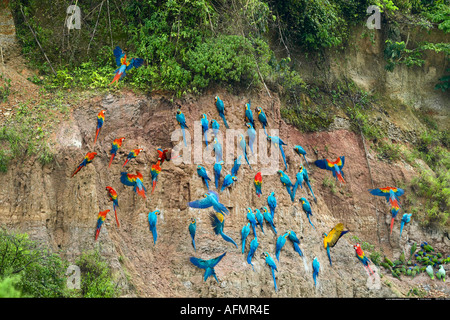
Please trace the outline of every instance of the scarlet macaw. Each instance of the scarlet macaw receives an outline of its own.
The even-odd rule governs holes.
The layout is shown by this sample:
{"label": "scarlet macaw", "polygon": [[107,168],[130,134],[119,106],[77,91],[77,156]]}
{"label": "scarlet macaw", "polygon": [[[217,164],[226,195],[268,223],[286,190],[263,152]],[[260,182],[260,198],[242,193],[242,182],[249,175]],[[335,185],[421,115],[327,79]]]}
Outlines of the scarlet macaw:
{"label": "scarlet macaw", "polygon": [[104,211],[99,212],[97,222],[96,232],[95,235],[95,239],[96,241],[98,237],[103,223],[105,221],[107,213],[110,211],[109,209]]}
{"label": "scarlet macaw", "polygon": [[97,121],[96,134],[94,142],[94,146],[95,144],[97,139],[100,131],[103,125],[105,119],[104,112],[106,112],[106,110],[102,110],[98,113],[97,117]]}
{"label": "scarlet macaw", "polygon": [[119,68],[115,71],[115,75],[110,85],[116,81],[120,80],[126,75],[126,71],[130,70],[134,67],[135,68],[139,68],[143,63],[145,61],[141,58],[133,58],[129,61],[127,61],[127,57],[124,51],[118,46],[116,46],[116,47],[113,51],[113,53],[115,57],[116,64]]}
{"label": "scarlet macaw", "polygon": [[83,160],[78,166],[72,174],[71,177],[72,177],[80,171],[83,167],[92,162],[92,161],[97,154],[96,152],[88,152],[85,156]]}
{"label": "scarlet macaw", "polygon": [[111,157],[110,161],[109,166],[110,167],[114,158],[115,157],[118,150],[122,145],[123,141],[125,138],[122,137],[122,138],[115,139],[112,144],[112,149],[110,151]]}
{"label": "scarlet macaw", "polygon": [[160,165],[161,165],[165,162],[163,161],[170,161],[170,157],[168,155],[169,150],[168,149],[164,149],[160,148],[158,150],[157,148],[158,156],[158,161],[160,161]]}
{"label": "scarlet macaw", "polygon": [[383,187],[385,188],[369,189],[369,191],[372,195],[385,197],[387,202],[388,202],[393,206],[401,206],[398,202],[398,197],[399,197],[404,194],[404,190],[400,188],[392,187]]}
{"label": "scarlet macaw", "polygon": [[159,173],[161,172],[160,161],[157,162],[157,163],[151,166],[152,187],[152,191],[151,194],[153,194],[155,188],[158,180]]}
{"label": "scarlet macaw", "polygon": [[254,179],[254,183],[256,191],[257,196],[260,197],[262,193],[261,189],[262,185],[262,177],[261,172],[259,172],[255,175]]}
{"label": "scarlet macaw", "polygon": [[343,183],[345,183],[344,178],[344,174],[342,170],[343,167],[345,162],[345,156],[340,156],[337,160],[333,162],[327,159],[316,160],[315,163],[316,166],[322,169],[332,171],[334,177],[338,180]]}
{"label": "scarlet macaw", "polygon": [[400,209],[397,202],[397,204],[392,206],[391,207],[390,211],[392,216],[390,226],[390,235],[392,232],[394,221]]}
{"label": "scarlet macaw", "polygon": [[141,196],[145,199],[146,197],[146,193],[145,195],[146,190],[145,186],[143,184],[143,176],[140,172],[136,171],[136,175],[125,172],[121,172],[121,177],[120,179],[123,184],[129,186],[133,186],[136,193]]}
{"label": "scarlet macaw", "polygon": [[328,234],[324,233],[323,234],[323,244],[325,249],[326,249],[330,264],[331,267],[332,263],[330,252],[330,248],[334,247],[340,238],[344,235],[350,231],[348,230],[344,230],[344,226],[342,223],[338,223]]}
{"label": "scarlet macaw", "polygon": [[126,160],[123,165],[123,167],[132,159],[136,158],[143,149],[141,148],[137,149],[134,149],[131,151],[129,153]]}
{"label": "scarlet macaw", "polygon": [[108,190],[108,195],[110,199],[113,203],[113,210],[114,208],[116,222],[118,227],[120,227],[120,224],[118,218],[116,209],[119,207],[118,202],[118,197],[117,193],[112,187],[108,186],[106,188],[107,192]]}
{"label": "scarlet macaw", "polygon": [[368,270],[369,274],[373,274],[374,272],[370,267],[369,262],[370,264],[370,260],[366,257],[364,252],[361,247],[359,243],[357,243],[352,247],[354,247],[357,258],[361,261],[365,268]]}

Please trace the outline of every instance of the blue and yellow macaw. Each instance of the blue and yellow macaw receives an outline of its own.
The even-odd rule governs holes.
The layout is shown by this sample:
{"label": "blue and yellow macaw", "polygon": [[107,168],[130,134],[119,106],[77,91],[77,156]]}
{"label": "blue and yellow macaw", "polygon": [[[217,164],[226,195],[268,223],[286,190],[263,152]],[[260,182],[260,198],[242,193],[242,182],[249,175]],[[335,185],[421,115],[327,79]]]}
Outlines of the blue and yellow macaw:
{"label": "blue and yellow macaw", "polygon": [[405,224],[410,222],[411,220],[411,218],[412,214],[405,213],[405,215],[404,213],[401,220],[400,233],[400,238],[403,230],[403,228]]}
{"label": "blue and yellow macaw", "polygon": [[245,121],[251,124],[254,129],[255,125],[251,108],[250,101],[249,102],[245,104]]}
{"label": "blue and yellow macaw", "polygon": [[269,196],[268,195],[267,202],[270,209],[270,213],[273,219],[275,212],[275,210],[277,206],[277,201],[275,196],[275,192],[273,190]]}
{"label": "blue and yellow macaw", "polygon": [[285,186],[288,193],[293,203],[293,201],[294,201],[292,193],[292,190],[293,186],[291,181],[289,177],[286,173],[281,170],[278,170],[277,172],[280,176],[280,180],[283,185],[284,186]]}
{"label": "blue and yellow macaw", "polygon": [[250,222],[243,226],[243,227],[241,231],[241,236],[242,250],[242,254],[244,254],[245,250],[245,246],[246,240],[250,232]]}
{"label": "blue and yellow macaw", "polygon": [[105,118],[104,113],[108,110],[102,110],[98,113],[97,118],[97,122],[96,133],[94,141],[94,145],[95,145],[100,131],[104,123]]}
{"label": "blue and yellow macaw", "polygon": [[295,145],[293,149],[294,149],[295,152],[299,155],[303,156],[304,159],[308,166],[309,166],[309,164],[306,158],[306,154],[307,154],[303,147],[299,145]]}
{"label": "blue and yellow macaw", "polygon": [[250,168],[251,169],[252,169],[247,156],[247,150],[245,138],[242,133],[241,135],[240,133],[239,138],[239,145],[242,151],[243,151],[244,157],[246,161]]}
{"label": "blue and yellow macaw", "polygon": [[340,156],[338,159],[333,162],[327,159],[316,160],[315,163],[316,166],[322,169],[332,171],[333,175],[336,179],[336,181],[338,180],[343,183],[345,183],[344,177],[344,173],[342,170],[343,167],[345,162],[345,156]]}
{"label": "blue and yellow macaw", "polygon": [[211,180],[208,176],[206,170],[203,166],[199,165],[197,167],[197,172],[200,177],[201,177],[203,181],[206,185],[208,190],[209,190],[209,186],[208,181],[212,181]]}
{"label": "blue and yellow macaw", "polygon": [[207,260],[201,259],[194,257],[190,257],[190,262],[195,265],[195,266],[205,270],[204,276],[203,278],[205,282],[210,276],[213,276],[219,284],[214,268],[221,260],[226,254],[226,252],[221,255],[215,258]]}
{"label": "blue and yellow macaw", "polygon": [[264,222],[264,218],[262,213],[261,213],[259,209],[255,209],[255,215],[257,222],[260,226],[261,230],[262,230],[263,234],[265,234],[264,231],[263,226]]}
{"label": "blue and yellow macaw", "polygon": [[307,199],[303,197],[302,196],[299,200],[300,203],[302,203],[302,206],[303,210],[306,214],[309,222],[314,229],[316,229],[315,228],[310,219],[310,217],[312,214],[311,206]]}
{"label": "blue and yellow macaw", "polygon": [[397,198],[404,194],[404,190],[400,188],[392,187],[383,187],[385,188],[369,189],[369,191],[372,195],[385,197],[387,202],[392,206],[397,206],[399,207],[400,205]]}
{"label": "blue and yellow macaw", "polygon": [[237,177],[231,175],[231,174],[227,174],[229,175],[226,175],[222,184],[222,186],[220,192],[223,192],[225,189],[226,188],[232,185],[236,180],[237,182]]}
{"label": "blue and yellow macaw", "polygon": [[297,172],[296,177],[296,181],[293,187],[292,186],[291,200],[294,201],[297,189],[299,185],[301,189],[304,181],[303,168],[301,165],[300,168],[299,172]]}
{"label": "blue and yellow macaw", "polygon": [[213,148],[216,160],[216,162],[219,162],[223,160],[223,153],[222,146],[217,138],[218,137],[214,137],[214,143]]}
{"label": "blue and yellow macaw", "polygon": [[257,196],[260,197],[262,193],[262,177],[261,172],[259,172],[255,175],[254,179],[254,183],[256,191]]}
{"label": "blue and yellow macaw", "polygon": [[188,228],[192,241],[192,244],[195,251],[196,251],[195,239],[196,229],[196,220],[193,216],[193,218],[191,218],[191,221]]}
{"label": "blue and yellow macaw", "polygon": [[278,271],[275,263],[271,256],[267,253],[269,252],[264,252],[263,255],[264,255],[266,264],[270,267],[271,270],[274,283],[275,291],[277,291],[278,290],[276,282],[275,273],[275,271]]}
{"label": "blue and yellow macaw", "polygon": [[255,271],[254,267],[252,263],[252,259],[255,253],[255,252],[259,245],[257,238],[256,237],[251,241],[250,246],[250,247],[247,258],[247,263],[251,265],[254,271]]}
{"label": "blue and yellow macaw", "polygon": [[287,145],[278,137],[276,136],[268,136],[267,134],[267,140],[272,142],[273,144],[279,148],[282,156],[285,167],[285,171],[287,171],[287,166],[285,154],[283,149],[283,145]]}
{"label": "blue and yellow macaw", "polygon": [[248,221],[250,222],[253,233],[255,237],[257,236],[256,233],[256,228],[257,222],[256,217],[251,208],[247,208],[247,216],[246,216]]}
{"label": "blue and yellow macaw", "polygon": [[289,235],[287,232],[283,235],[281,235],[277,238],[276,245],[276,252],[275,250],[277,260],[279,261],[279,258],[281,250],[285,244]]}
{"label": "blue and yellow macaw", "polygon": [[314,283],[315,287],[317,285],[316,281],[319,274],[320,268],[320,264],[317,258],[318,257],[314,257],[312,264],[313,270],[313,275]]}
{"label": "blue and yellow macaw", "polygon": [[260,107],[256,107],[255,111],[256,111],[258,115],[258,119],[261,123],[263,127],[265,133],[267,136],[266,127],[268,124],[267,118],[264,112]]}
{"label": "blue and yellow macaw", "polygon": [[302,165],[299,170],[299,171],[303,173],[303,179],[306,183],[313,197],[315,203],[317,203],[317,200],[312,189],[308,174],[307,170]]}
{"label": "blue and yellow macaw", "polygon": [[223,229],[224,229],[225,216],[220,213],[216,212],[214,213],[210,213],[210,218],[211,224],[216,235],[221,235],[224,240],[233,244],[238,248],[238,247],[234,240],[224,233]]}
{"label": "blue and yellow macaw", "polygon": [[185,133],[185,129],[188,129],[188,127],[186,123],[186,120],[184,115],[180,109],[177,109],[176,113],[176,119],[181,128],[183,136],[183,140],[186,147],[187,145],[187,143]]}
{"label": "blue and yellow macaw", "polygon": [[213,169],[214,170],[215,184],[216,189],[219,190],[219,185],[222,168],[222,166],[224,163],[224,161],[220,161],[215,163]]}
{"label": "blue and yellow macaw", "polygon": [[214,136],[218,136],[217,135],[219,131],[220,126],[218,122],[214,119],[212,119],[211,122],[211,127],[213,131]]}
{"label": "blue and yellow macaw", "polygon": [[156,244],[157,238],[157,232],[156,228],[157,220],[157,216],[160,215],[160,210],[156,210],[154,211],[149,213],[148,216],[149,228],[152,233],[154,242],[154,244]]}
{"label": "blue and yellow macaw", "polygon": [[237,176],[237,174],[241,164],[241,161],[242,155],[239,155],[239,157],[235,157],[233,166],[231,170],[231,175],[233,176]]}
{"label": "blue and yellow macaw", "polygon": [[288,235],[288,239],[293,243],[294,249],[300,256],[300,257],[304,257],[299,245],[300,243],[300,242],[299,238],[297,236],[294,231],[290,230],[287,231]]}
{"label": "blue and yellow macaw", "polygon": [[120,181],[125,185],[134,187],[134,192],[141,196],[145,199],[146,197],[146,193],[145,195],[146,190],[145,186],[143,184],[143,176],[140,172],[136,171],[136,174],[132,174],[125,172],[121,172],[121,176]]}
{"label": "blue and yellow macaw", "polygon": [[353,246],[355,250],[355,253],[358,259],[364,266],[370,275],[374,273],[374,272],[370,267],[369,262],[370,264],[370,261],[365,254],[361,247],[359,243],[357,243]]}
{"label": "blue and yellow macaw", "polygon": [[222,100],[221,100],[219,96],[215,96],[215,103],[218,113],[219,111],[219,116],[223,119],[225,127],[228,129],[229,129],[229,127],[225,118],[224,111],[224,104]]}
{"label": "blue and yellow macaw", "polygon": [[133,58],[129,61],[127,61],[127,57],[124,51],[118,46],[117,45],[113,51],[113,53],[115,57],[116,64],[119,68],[115,71],[115,75],[110,85],[116,81],[120,80],[126,75],[126,71],[130,70],[134,67],[135,68],[139,68],[142,64],[143,66],[144,60],[141,58]]}
{"label": "blue and yellow macaw", "polygon": [[251,123],[246,123],[246,125],[248,128],[247,133],[249,137],[249,146],[252,153],[252,154],[254,153],[253,148],[254,143],[256,139],[256,131],[252,125]]}
{"label": "blue and yellow macaw", "polygon": [[213,207],[214,210],[219,213],[223,213],[228,214],[229,211],[226,206],[220,203],[219,200],[219,195],[214,191],[213,190],[209,190],[208,192],[204,194],[202,199],[195,200],[188,203],[188,206],[192,208],[203,209]]}
{"label": "blue and yellow macaw", "polygon": [[330,266],[332,266],[332,262],[330,252],[330,248],[334,247],[340,238],[344,235],[350,231],[348,230],[344,230],[344,226],[342,223],[338,223],[328,234],[324,233],[323,234],[323,244],[325,249],[326,249],[330,264]]}
{"label": "blue and yellow macaw", "polygon": [[209,124],[206,113],[202,115],[201,124],[202,128],[202,132],[204,136],[206,144],[206,148],[208,148],[208,141],[207,132],[209,128]]}
{"label": "blue and yellow macaw", "polygon": [[263,215],[264,219],[268,222],[275,234],[277,234],[277,231],[274,225],[273,217],[272,215],[267,208],[268,207],[262,207],[261,210],[263,211]]}

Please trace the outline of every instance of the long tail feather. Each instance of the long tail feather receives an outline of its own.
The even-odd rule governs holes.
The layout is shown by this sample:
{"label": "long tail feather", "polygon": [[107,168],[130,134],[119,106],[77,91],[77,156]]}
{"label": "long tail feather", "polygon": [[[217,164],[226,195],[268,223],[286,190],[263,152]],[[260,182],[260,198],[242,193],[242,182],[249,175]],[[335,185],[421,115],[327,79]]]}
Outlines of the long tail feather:
{"label": "long tail feather", "polygon": [[79,166],[73,173],[71,176],[72,177],[80,171],[84,166],[83,164],[83,166]]}
{"label": "long tail feather", "polygon": [[390,230],[390,235],[392,232],[394,221],[395,218],[393,218],[391,219]]}
{"label": "long tail feather", "polygon": [[330,253],[330,249],[327,245],[327,254],[330,264],[330,266],[332,266],[332,262]]}
{"label": "long tail feather", "polygon": [[109,164],[108,168],[109,167],[110,167],[115,156],[115,154],[112,154],[111,157]]}
{"label": "long tail feather", "polygon": [[185,128],[184,127],[180,128],[182,129],[183,138],[185,147],[187,147],[187,144],[185,134]]}
{"label": "long tail feather", "polygon": [[155,179],[152,184],[152,189],[151,193],[152,195],[156,186],[157,181]]}
{"label": "long tail feather", "polygon": [[109,85],[110,85],[115,82],[119,80],[120,79],[122,74],[121,74],[118,72],[117,72],[114,77],[112,81]]}
{"label": "long tail feather", "polygon": [[117,214],[116,210],[116,206],[113,204],[115,215],[116,222],[118,227],[120,227],[120,225]]}
{"label": "long tail feather", "polygon": [[222,232],[221,231],[221,235],[225,241],[229,242],[235,245],[237,249],[238,247],[234,240]]}
{"label": "long tail feather", "polygon": [[95,239],[96,241],[98,237],[101,229],[101,227],[96,229]]}
{"label": "long tail feather", "polygon": [[275,276],[275,271],[272,267],[271,269],[272,271],[272,275],[274,282],[275,291],[276,291],[278,290]]}
{"label": "long tail feather", "polygon": [[129,159],[126,159],[126,160],[123,165],[123,167],[128,163]]}
{"label": "long tail feather", "polygon": [[94,142],[94,146],[95,145],[99,134],[100,128],[97,128],[96,130],[96,134]]}
{"label": "long tail feather", "polygon": [[225,118],[224,114],[222,114],[220,115],[223,120],[224,124],[227,129],[229,129],[229,127]]}

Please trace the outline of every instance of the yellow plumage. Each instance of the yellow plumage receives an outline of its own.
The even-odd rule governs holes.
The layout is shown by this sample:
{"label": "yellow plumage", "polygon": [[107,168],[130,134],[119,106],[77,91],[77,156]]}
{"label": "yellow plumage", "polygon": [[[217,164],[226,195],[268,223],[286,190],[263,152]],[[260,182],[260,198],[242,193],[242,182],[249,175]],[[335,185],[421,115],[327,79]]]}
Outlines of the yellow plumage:
{"label": "yellow plumage", "polygon": [[325,250],[328,247],[326,246],[333,247],[339,239],[341,235],[344,230],[344,226],[342,223],[338,223],[328,234],[329,235],[325,236],[323,241]]}

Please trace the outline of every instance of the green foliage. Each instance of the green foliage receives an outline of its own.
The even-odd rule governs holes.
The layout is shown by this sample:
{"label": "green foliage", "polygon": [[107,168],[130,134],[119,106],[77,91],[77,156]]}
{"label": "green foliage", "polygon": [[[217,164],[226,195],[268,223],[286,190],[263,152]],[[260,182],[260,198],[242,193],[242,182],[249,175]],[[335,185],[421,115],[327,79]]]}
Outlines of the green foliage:
{"label": "green foliage", "polygon": [[0,298],[19,298],[23,295],[22,294],[16,287],[20,281],[20,276],[11,276],[13,277],[9,277],[2,279],[4,280],[0,280]]}
{"label": "green foliage", "polygon": [[0,84],[0,103],[2,102],[6,102],[8,98],[8,97],[11,93],[11,79],[7,78],[2,74],[4,73],[0,73],[0,83],[3,82],[3,85]]}
{"label": "green foliage", "polygon": [[439,79],[440,83],[436,84],[435,88],[436,90],[440,89],[444,92],[449,89],[450,89],[450,68],[447,68],[446,70],[447,74]]}
{"label": "green foliage", "polygon": [[438,28],[446,33],[450,33],[450,6],[448,2],[446,3],[442,0],[440,1],[436,1],[436,4],[432,6],[427,10],[422,13],[424,16],[432,22],[437,24]]}

